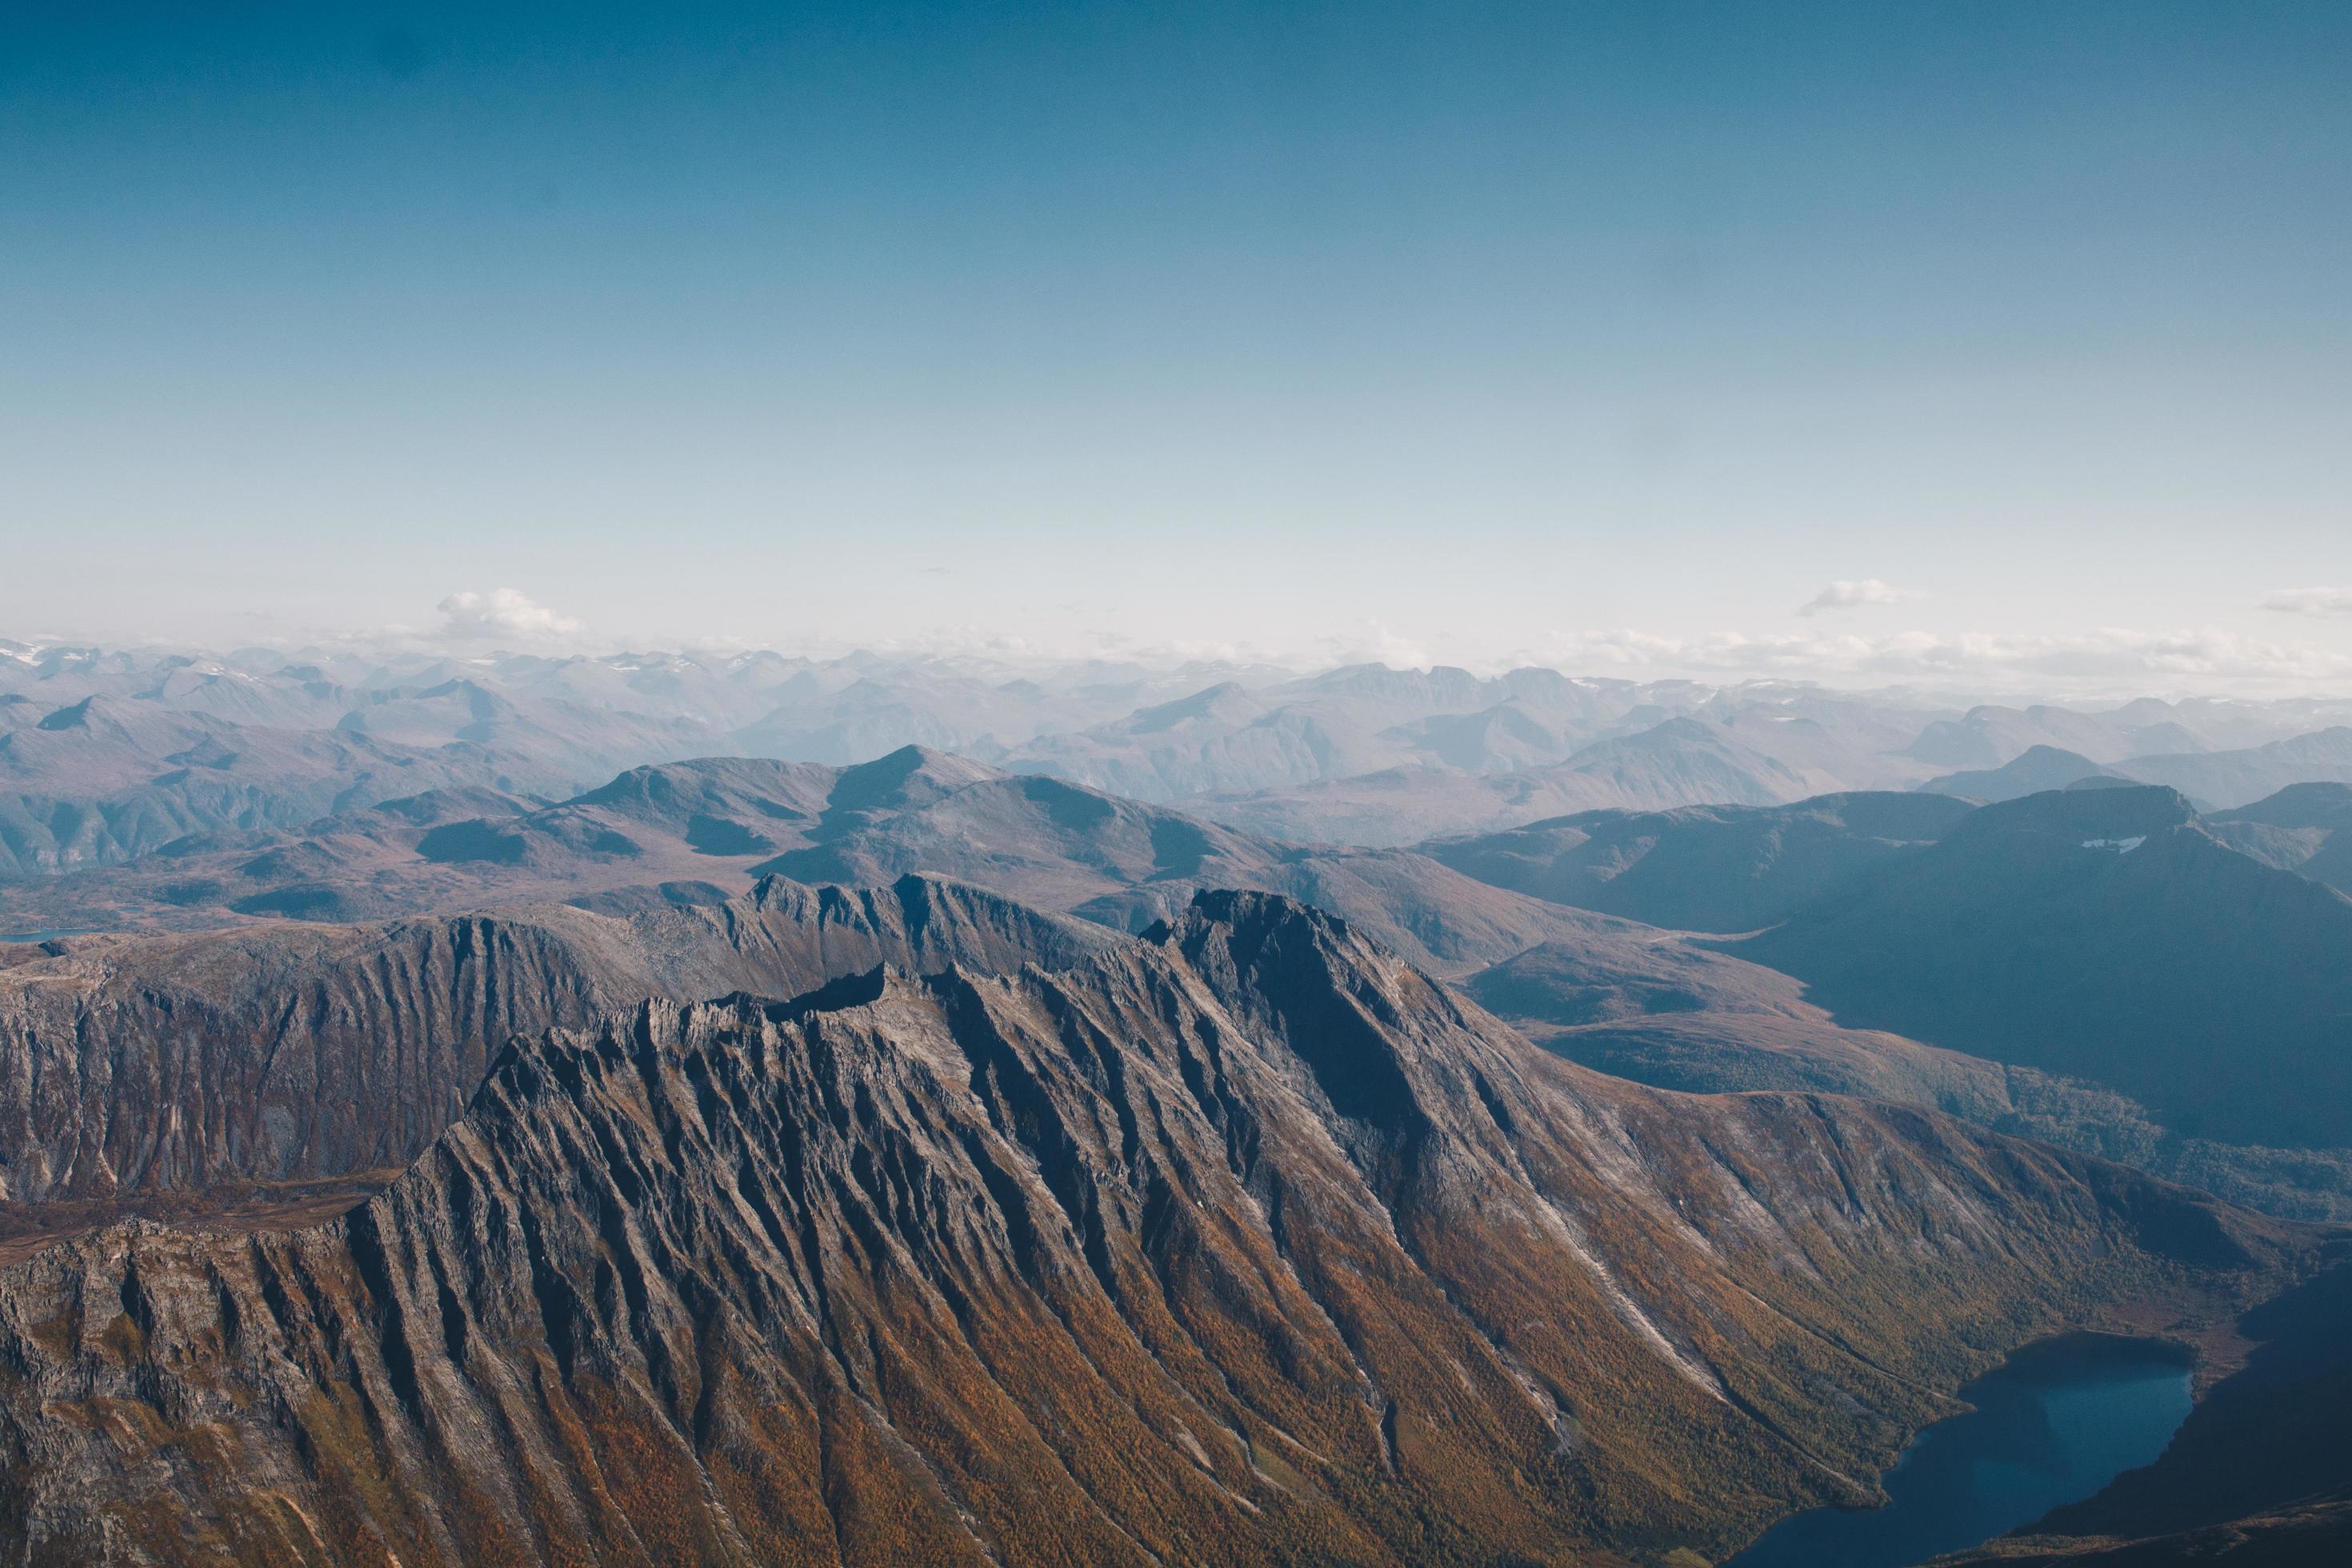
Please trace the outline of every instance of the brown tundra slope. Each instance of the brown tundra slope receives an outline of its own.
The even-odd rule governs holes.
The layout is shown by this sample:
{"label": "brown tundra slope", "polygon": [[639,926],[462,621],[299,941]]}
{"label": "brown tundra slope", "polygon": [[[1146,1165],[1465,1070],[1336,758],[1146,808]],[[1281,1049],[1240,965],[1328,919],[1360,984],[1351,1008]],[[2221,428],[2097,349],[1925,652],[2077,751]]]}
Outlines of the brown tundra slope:
{"label": "brown tundra slope", "polygon": [[514,1034],[588,1022],[650,995],[715,996],[737,990],[790,995],[886,962],[911,972],[1071,963],[1117,939],[1107,931],[936,879],[910,876],[881,889],[811,888],[773,878],[726,904],[652,910],[619,920],[559,906],[349,928],[286,923],[195,935],[77,941],[0,971],[0,1238],[57,1225],[79,1212],[134,1200],[169,1213],[173,1194],[209,1204],[229,1186],[251,1187],[253,1200],[349,1191],[349,1179],[408,1164],[462,1112],[496,1051]]}
{"label": "brown tundra slope", "polygon": [[2302,1235],[2116,1167],[1893,1106],[1797,1095],[1686,1097],[1601,1078],[1545,1054],[1337,921],[1265,894],[1212,893],[1173,923],[1064,971],[859,976],[792,1002],[647,1003],[598,1025],[513,1041],[456,1124],[394,1185],[340,1220],[305,1230],[207,1236],[132,1220],[60,1244],[0,1272],[0,1555],[26,1562],[942,1563],[1684,1563],[1714,1559],[1789,1509],[1870,1496],[1873,1477],[1963,1380],[2024,1339],[2165,1301],[2240,1300],[2300,1262]]}

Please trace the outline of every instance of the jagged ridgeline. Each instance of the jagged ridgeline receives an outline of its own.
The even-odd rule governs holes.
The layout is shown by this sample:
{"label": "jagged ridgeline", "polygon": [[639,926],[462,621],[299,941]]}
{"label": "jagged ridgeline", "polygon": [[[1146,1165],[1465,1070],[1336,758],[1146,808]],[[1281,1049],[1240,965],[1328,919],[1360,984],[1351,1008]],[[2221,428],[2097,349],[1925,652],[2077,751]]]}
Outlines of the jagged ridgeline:
{"label": "jagged ridgeline", "polygon": [[257,1204],[295,1200],[320,1183],[331,1196],[356,1176],[389,1180],[460,1114],[496,1050],[515,1034],[588,1022],[648,996],[792,995],[884,963],[918,973],[961,963],[985,969],[1072,963],[1118,939],[1109,932],[942,879],[910,875],[881,889],[812,888],[774,878],[726,904],[652,910],[619,920],[559,906],[349,928],[278,924],[226,932],[93,942],[0,973],[0,1239],[74,1226],[78,1215],[131,1203],[163,1214],[196,1205],[205,1192],[244,1186]]}
{"label": "jagged ridgeline", "polygon": [[341,1219],[310,1229],[208,1236],[132,1221],[87,1234],[0,1272],[0,1547],[33,1561],[810,1563],[1665,1563],[1712,1560],[1788,1509],[1852,1500],[1964,1378],[2025,1338],[2188,1290],[2249,1291],[2293,1260],[2297,1234],[2117,1168],[1894,1106],[1801,1096],[1683,1097],[1601,1078],[1548,1056],[1339,922],[1269,895],[1213,893],[1172,923],[1055,970],[869,970],[789,1001],[646,1002],[588,1027],[550,1029],[507,1045],[467,1110],[393,1185]]}

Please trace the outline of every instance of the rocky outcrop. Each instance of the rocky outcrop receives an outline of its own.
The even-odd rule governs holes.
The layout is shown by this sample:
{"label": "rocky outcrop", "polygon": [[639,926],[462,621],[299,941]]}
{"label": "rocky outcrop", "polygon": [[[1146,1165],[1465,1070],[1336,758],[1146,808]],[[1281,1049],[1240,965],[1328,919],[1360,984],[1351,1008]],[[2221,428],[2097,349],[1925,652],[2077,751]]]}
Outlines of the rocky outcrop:
{"label": "rocky outcrop", "polygon": [[1547,1056],[1338,921],[1266,895],[1207,894],[1170,925],[1063,971],[867,973],[790,1002],[646,1003],[589,1028],[553,1030],[508,1046],[468,1110],[396,1184],[336,1224],[227,1238],[125,1223],[0,1272],[0,1550],[26,1561],[441,1563],[1647,1563],[1717,1557],[1787,1509],[1869,1495],[1869,1478],[1968,1375],[2018,1342],[2188,1276],[2223,1292],[2269,1266],[2281,1236],[2179,1188],[1913,1110],[1802,1096],[1681,1097],[1603,1079]]}

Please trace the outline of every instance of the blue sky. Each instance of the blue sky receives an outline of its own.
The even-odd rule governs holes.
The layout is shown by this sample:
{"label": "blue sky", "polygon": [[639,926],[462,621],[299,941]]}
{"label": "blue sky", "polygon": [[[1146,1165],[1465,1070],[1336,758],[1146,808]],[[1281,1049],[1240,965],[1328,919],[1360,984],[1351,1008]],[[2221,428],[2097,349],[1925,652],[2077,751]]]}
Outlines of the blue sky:
{"label": "blue sky", "polygon": [[[585,640],[979,644],[1745,664],[1839,678],[2028,648],[2128,672],[2352,686],[2352,614],[2279,594],[2352,585],[2352,7],[2142,4],[609,7],[10,6],[0,21],[0,632],[241,640],[436,624],[447,595],[512,587]],[[1833,581],[1885,584],[1822,614],[1796,614]]]}

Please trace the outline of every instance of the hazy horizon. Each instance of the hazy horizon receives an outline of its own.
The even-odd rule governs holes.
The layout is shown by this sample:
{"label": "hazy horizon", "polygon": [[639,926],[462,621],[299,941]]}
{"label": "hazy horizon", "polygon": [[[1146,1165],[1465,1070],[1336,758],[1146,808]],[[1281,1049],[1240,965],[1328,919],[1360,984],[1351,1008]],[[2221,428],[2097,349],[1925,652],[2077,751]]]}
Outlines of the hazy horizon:
{"label": "hazy horizon", "polygon": [[2228,679],[2158,670],[2135,648],[2063,645],[1964,663],[1921,658],[1904,669],[1892,661],[1824,672],[1783,658],[1778,668],[1737,668],[1734,650],[1713,648],[1694,658],[1617,649],[1616,661],[1575,664],[1540,656],[1448,659],[1391,647],[1333,647],[1321,652],[1137,647],[1084,651],[945,640],[820,644],[690,638],[632,643],[599,639],[584,629],[515,638],[492,628],[451,629],[463,617],[445,615],[438,629],[380,628],[309,638],[283,637],[216,643],[155,637],[123,639],[0,636],[0,656],[37,660],[63,649],[225,662],[260,671],[318,658],[337,668],[373,665],[395,679],[406,670],[446,664],[499,667],[583,660],[637,669],[646,660],[674,659],[721,668],[763,654],[816,668],[864,663],[878,673],[936,669],[965,679],[1081,681],[1093,671],[1124,670],[1160,680],[1195,673],[1202,683],[1171,697],[1232,682],[1254,689],[1309,681],[1349,668],[1382,668],[1404,674],[1458,669],[1485,681],[1532,668],[1585,681],[1665,687],[1679,683],[1726,692],[1813,691],[1831,698],[1921,703],[1957,710],[1980,705],[2021,707],[2046,703],[2095,711],[2146,699],[2174,702],[2220,699],[2256,704],[2328,703],[2352,699],[2352,682]]}

